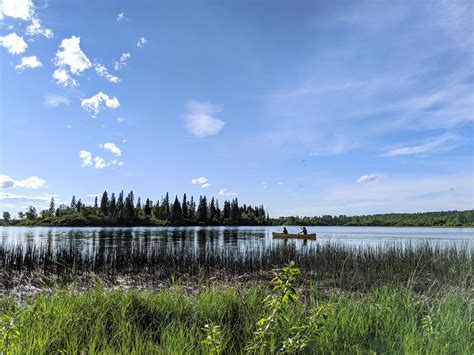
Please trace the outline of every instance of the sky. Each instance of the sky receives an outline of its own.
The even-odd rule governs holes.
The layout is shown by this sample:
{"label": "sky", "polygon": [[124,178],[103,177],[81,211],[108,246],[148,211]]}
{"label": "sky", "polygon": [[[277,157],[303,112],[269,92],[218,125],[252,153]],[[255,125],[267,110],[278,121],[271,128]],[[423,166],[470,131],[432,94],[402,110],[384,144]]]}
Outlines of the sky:
{"label": "sky", "polygon": [[90,204],[97,194],[133,190],[136,196],[157,200],[166,193],[213,196],[222,200],[237,197],[241,203],[264,204],[273,217],[285,215],[362,214],[473,209],[474,205],[473,147],[474,95],[474,1],[210,1],[0,0],[0,210],[16,213],[30,205],[45,209],[53,195],[58,203],[69,203],[73,194]]}

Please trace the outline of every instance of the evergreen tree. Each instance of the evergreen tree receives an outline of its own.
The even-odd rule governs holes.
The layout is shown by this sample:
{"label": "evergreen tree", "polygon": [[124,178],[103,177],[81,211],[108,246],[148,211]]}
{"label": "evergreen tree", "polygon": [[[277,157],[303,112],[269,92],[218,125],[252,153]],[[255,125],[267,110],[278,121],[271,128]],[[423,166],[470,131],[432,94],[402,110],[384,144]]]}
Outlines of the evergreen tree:
{"label": "evergreen tree", "polygon": [[230,202],[226,200],[224,203],[223,216],[224,220],[229,220],[231,217],[231,207]]}
{"label": "evergreen tree", "polygon": [[94,203],[94,210],[97,210],[98,208],[98,198],[99,197],[95,196]]}
{"label": "evergreen tree", "polygon": [[188,211],[188,221],[192,223],[195,221],[196,217],[196,205],[193,197],[192,195],[189,202]]}
{"label": "evergreen tree", "polygon": [[50,203],[49,206],[49,214],[50,216],[54,216],[55,214],[55,202],[54,197],[51,197]]}
{"label": "evergreen tree", "polygon": [[75,210],[76,206],[76,199],[74,194],[73,196],[70,204],[70,208],[74,210]]}
{"label": "evergreen tree", "polygon": [[214,223],[217,216],[217,210],[215,206],[215,202],[214,197],[212,197],[211,202],[209,208],[209,216],[208,216],[210,223]]}
{"label": "evergreen tree", "polygon": [[176,197],[171,209],[171,220],[173,224],[180,225],[183,223],[183,217],[182,208],[177,196]]}
{"label": "evergreen tree", "polygon": [[170,208],[169,197],[169,193],[167,192],[162,204],[163,212],[163,219],[170,219]]}
{"label": "evergreen tree", "polygon": [[116,200],[115,195],[113,192],[111,195],[109,207],[109,214],[114,218],[115,218],[116,208]]}
{"label": "evergreen tree", "polygon": [[118,198],[117,197],[116,208],[116,219],[121,221],[123,217],[124,211],[124,196],[123,191],[121,191]]}
{"label": "evergreen tree", "polygon": [[151,216],[152,212],[152,203],[150,199],[148,198],[147,197],[144,207],[144,212],[145,216]]}
{"label": "evergreen tree", "polygon": [[108,195],[107,191],[104,191],[101,199],[100,208],[101,212],[105,215],[108,215],[109,210],[110,206]]}
{"label": "evergreen tree", "polygon": [[184,193],[182,203],[182,209],[183,221],[187,221],[188,219],[188,205],[186,193]]}
{"label": "evergreen tree", "polygon": [[125,207],[124,205],[125,210],[124,215],[127,220],[133,220],[134,216],[135,216],[134,199],[133,191],[131,191],[127,196],[125,200]]}
{"label": "evergreen tree", "polygon": [[207,224],[208,220],[208,213],[207,198],[204,196],[200,196],[199,203],[197,211],[198,222],[205,224]]}

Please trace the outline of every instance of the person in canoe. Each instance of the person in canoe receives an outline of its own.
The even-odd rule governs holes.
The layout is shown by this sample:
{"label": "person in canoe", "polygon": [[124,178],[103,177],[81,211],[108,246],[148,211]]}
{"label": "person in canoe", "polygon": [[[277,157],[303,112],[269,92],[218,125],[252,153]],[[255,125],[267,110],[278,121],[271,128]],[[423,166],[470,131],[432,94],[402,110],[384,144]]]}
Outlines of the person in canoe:
{"label": "person in canoe", "polygon": [[288,234],[288,231],[285,226],[283,229],[283,234]]}
{"label": "person in canoe", "polygon": [[306,235],[308,234],[307,231],[306,227],[302,226],[304,227],[301,227],[301,232],[297,233],[300,234]]}

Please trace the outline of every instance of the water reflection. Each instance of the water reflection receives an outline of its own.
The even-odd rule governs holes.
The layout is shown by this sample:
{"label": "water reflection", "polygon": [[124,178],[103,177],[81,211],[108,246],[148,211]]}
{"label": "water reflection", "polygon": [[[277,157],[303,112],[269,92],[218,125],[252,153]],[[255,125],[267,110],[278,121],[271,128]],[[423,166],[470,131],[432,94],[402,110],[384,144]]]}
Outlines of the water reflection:
{"label": "water reflection", "polygon": [[[65,246],[88,253],[98,252],[101,258],[112,257],[119,249],[122,254],[149,253],[152,247],[170,251],[191,250],[197,255],[205,255],[211,251],[218,251],[228,253],[239,252],[243,253],[247,250],[252,249],[257,251],[266,248],[270,248],[286,241],[280,240],[272,240],[272,232],[280,230],[280,227],[189,227],[177,228],[173,227],[133,228],[92,228],[0,227],[1,235],[0,245],[11,245],[34,246],[45,245],[51,248],[59,246]],[[308,229],[310,233],[315,232],[319,235],[317,241],[306,242],[295,240],[291,240],[287,242],[298,247],[312,247],[318,244],[332,242],[353,245],[358,247],[387,245],[390,243],[415,244],[420,242],[436,244],[474,246],[474,228],[398,228],[376,227],[317,227]],[[297,227],[289,227],[289,230],[297,230]]]}

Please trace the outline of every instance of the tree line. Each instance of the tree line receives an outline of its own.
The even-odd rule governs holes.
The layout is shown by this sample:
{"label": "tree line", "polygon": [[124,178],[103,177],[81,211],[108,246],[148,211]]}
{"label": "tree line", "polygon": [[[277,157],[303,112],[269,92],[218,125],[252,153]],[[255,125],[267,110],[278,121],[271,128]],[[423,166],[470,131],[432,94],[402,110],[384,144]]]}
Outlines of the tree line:
{"label": "tree line", "polygon": [[467,210],[463,211],[424,212],[416,213],[400,213],[380,214],[356,216],[348,216],[344,215],[336,216],[327,215],[310,217],[304,217],[294,216],[275,218],[271,219],[272,225],[295,225],[318,226],[417,226],[421,227],[426,226],[443,226],[447,227],[470,226],[474,226],[474,210]]}
{"label": "tree line", "polygon": [[185,193],[180,200],[177,195],[171,202],[168,192],[162,199],[155,202],[148,198],[143,202],[139,196],[136,201],[133,191],[124,196],[123,190],[117,196],[104,191],[100,199],[96,197],[93,205],[87,205],[73,195],[69,205],[62,204],[57,207],[53,196],[50,201],[49,208],[38,212],[34,206],[30,206],[26,212],[18,212],[18,220],[12,220],[9,212],[3,212],[3,224],[77,226],[150,226],[171,225],[175,226],[212,225],[269,225],[269,217],[263,206],[239,205],[238,199],[226,200],[221,208],[218,200],[212,197],[209,202],[206,196],[200,196],[197,202],[192,195],[189,199]]}

